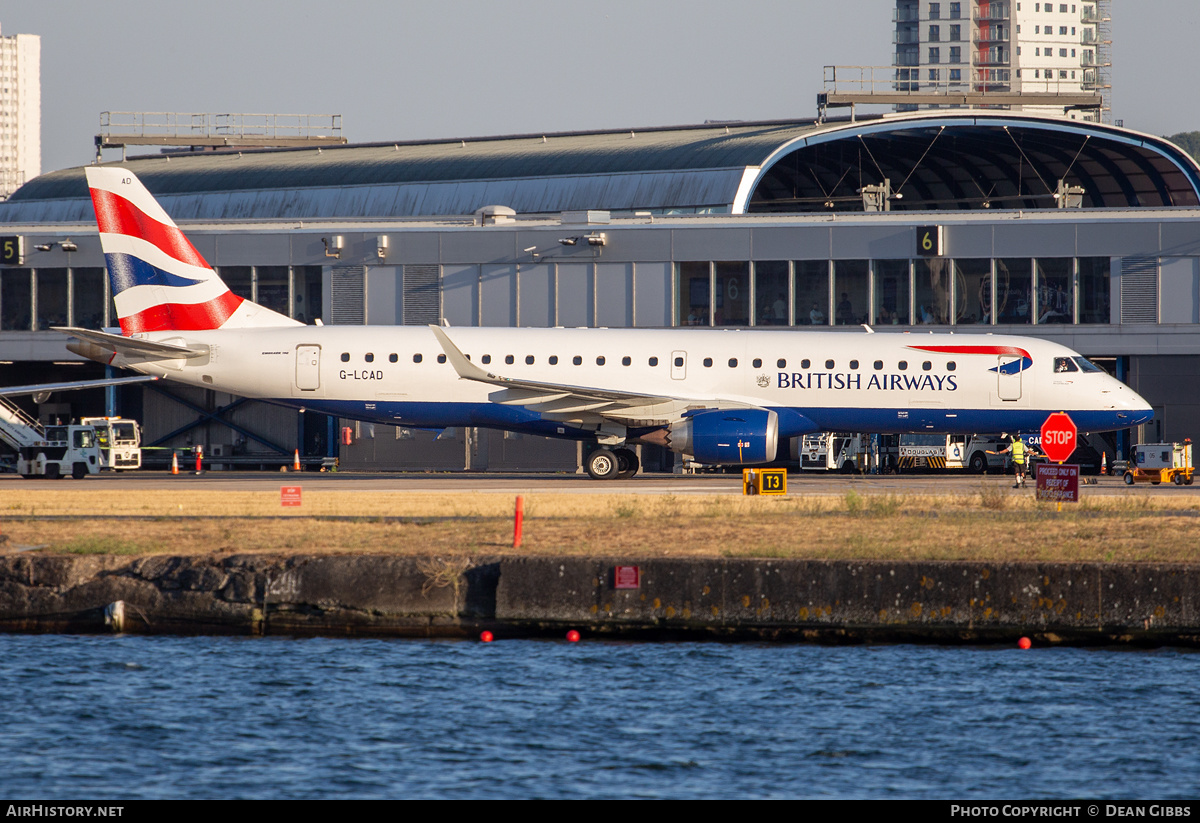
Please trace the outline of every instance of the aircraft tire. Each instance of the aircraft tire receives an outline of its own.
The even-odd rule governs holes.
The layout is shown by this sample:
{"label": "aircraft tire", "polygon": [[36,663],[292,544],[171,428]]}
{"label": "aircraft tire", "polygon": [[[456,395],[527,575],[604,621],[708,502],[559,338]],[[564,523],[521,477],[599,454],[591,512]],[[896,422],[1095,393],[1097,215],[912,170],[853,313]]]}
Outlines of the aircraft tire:
{"label": "aircraft tire", "polygon": [[88,473],[86,464],[81,462],[73,463],[71,475],[73,479],[80,480],[87,476]]}
{"label": "aircraft tire", "polygon": [[622,448],[614,451],[618,461],[618,470],[617,479],[630,479],[636,475],[640,467],[640,462],[634,449]]}
{"label": "aircraft tire", "polygon": [[593,479],[602,480],[616,479],[619,474],[619,459],[613,452],[605,448],[601,448],[590,453],[586,458],[585,467],[588,473]]}

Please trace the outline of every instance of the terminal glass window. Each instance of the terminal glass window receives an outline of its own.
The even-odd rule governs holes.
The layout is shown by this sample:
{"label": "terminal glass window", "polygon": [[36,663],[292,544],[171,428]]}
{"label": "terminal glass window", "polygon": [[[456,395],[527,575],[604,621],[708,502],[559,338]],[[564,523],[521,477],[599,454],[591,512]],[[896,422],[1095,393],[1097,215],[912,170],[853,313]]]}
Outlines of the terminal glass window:
{"label": "terminal glass window", "polygon": [[66,268],[55,268],[51,269],[40,269],[36,271],[37,289],[37,329],[48,330],[53,326],[66,326],[68,317],[68,273]]}
{"label": "terminal glass window", "polygon": [[287,314],[289,299],[288,276],[288,266],[260,266],[255,269],[257,298],[255,302],[267,308],[285,315]]}
{"label": "terminal glass window", "polygon": [[992,319],[992,302],[991,259],[963,259],[954,261],[955,271],[955,324],[990,324]]}
{"label": "terminal glass window", "polygon": [[829,262],[821,259],[820,261],[795,261],[794,266],[795,290],[795,324],[800,325],[830,325]]}
{"label": "terminal glass window", "polygon": [[714,325],[749,325],[750,286],[749,277],[749,263],[719,262],[715,264],[715,291],[716,303],[714,315]]}
{"label": "terminal glass window", "polygon": [[293,275],[295,287],[293,303],[292,318],[307,324],[311,324],[317,319],[322,319],[322,308],[323,304],[322,291],[322,266],[305,266],[293,268]]}
{"label": "terminal glass window", "polygon": [[755,263],[754,268],[756,312],[754,321],[756,325],[788,325],[788,264],[784,261],[764,261]]}
{"label": "terminal glass window", "polygon": [[1087,324],[1106,324],[1110,322],[1110,258],[1104,257],[1078,258],[1079,276],[1079,322]]}
{"label": "terminal glass window", "polygon": [[252,285],[252,268],[243,266],[229,266],[219,268],[219,275],[232,293],[249,300],[253,300]]}
{"label": "terminal glass window", "polygon": [[1074,304],[1072,268],[1072,258],[1045,258],[1037,260],[1037,301],[1036,306],[1037,324],[1060,324],[1073,322]]}
{"label": "terminal glass window", "polygon": [[1028,324],[1032,322],[1031,298],[1032,294],[1032,262],[1026,258],[1006,258],[996,260],[996,294],[995,303],[997,322],[1003,324]]}
{"label": "terminal glass window", "polygon": [[950,300],[950,283],[951,261],[945,258],[915,260],[914,281],[914,325],[948,324]]}
{"label": "terminal glass window", "polygon": [[868,260],[835,260],[835,325],[854,325],[867,322],[869,305]]}
{"label": "terminal glass window", "polygon": [[877,325],[907,325],[909,321],[909,260],[877,260],[874,264],[874,302],[872,322]]}
{"label": "terminal glass window", "polygon": [[8,269],[0,271],[0,330],[30,330],[32,318],[32,302],[31,269]]}
{"label": "terminal glass window", "polygon": [[105,270],[101,268],[76,268],[72,270],[73,286],[73,325],[91,329],[100,329],[105,325],[104,310]]}
{"label": "terminal glass window", "polygon": [[679,290],[679,304],[677,308],[677,325],[705,326],[710,325],[711,302],[710,297],[710,268],[708,262],[684,262],[678,264]]}

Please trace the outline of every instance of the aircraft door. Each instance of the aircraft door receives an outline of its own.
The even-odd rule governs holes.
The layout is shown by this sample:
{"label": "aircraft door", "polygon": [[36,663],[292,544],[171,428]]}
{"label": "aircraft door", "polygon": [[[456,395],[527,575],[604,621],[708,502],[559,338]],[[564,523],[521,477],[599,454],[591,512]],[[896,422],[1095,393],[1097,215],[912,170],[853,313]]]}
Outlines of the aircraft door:
{"label": "aircraft door", "polygon": [[683,380],[686,376],[686,365],[687,355],[685,351],[673,351],[671,357],[672,357],[671,366],[671,377],[675,380]]}
{"label": "aircraft door", "polygon": [[1023,364],[1021,356],[999,355],[998,360],[997,376],[998,382],[998,398],[1003,401],[1013,401],[1020,400],[1022,395],[1022,382]]}
{"label": "aircraft door", "polygon": [[301,390],[312,391],[320,388],[320,345],[298,345],[296,349],[296,387]]}

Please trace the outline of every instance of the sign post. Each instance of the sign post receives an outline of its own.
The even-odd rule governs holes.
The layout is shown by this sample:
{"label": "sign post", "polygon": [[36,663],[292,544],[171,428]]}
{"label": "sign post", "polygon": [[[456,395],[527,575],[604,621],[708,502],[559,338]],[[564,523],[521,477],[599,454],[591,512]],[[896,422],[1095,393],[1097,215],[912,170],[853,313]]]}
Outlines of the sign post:
{"label": "sign post", "polygon": [[1077,428],[1071,417],[1064,412],[1050,414],[1041,427],[1041,448],[1049,460],[1060,464],[1056,466],[1042,465],[1037,466],[1036,485],[1036,499],[1056,502],[1060,512],[1062,502],[1078,502],[1079,465],[1064,463],[1075,451],[1077,444]]}

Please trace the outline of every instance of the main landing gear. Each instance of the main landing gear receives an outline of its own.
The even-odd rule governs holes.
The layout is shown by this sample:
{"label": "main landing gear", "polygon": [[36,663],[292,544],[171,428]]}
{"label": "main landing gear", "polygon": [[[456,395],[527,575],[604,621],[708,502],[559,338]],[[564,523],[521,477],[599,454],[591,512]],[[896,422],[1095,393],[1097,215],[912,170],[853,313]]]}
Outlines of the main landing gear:
{"label": "main landing gear", "polygon": [[626,448],[619,448],[611,450],[603,447],[590,453],[586,458],[585,467],[589,475],[594,479],[600,480],[621,479],[628,479],[634,476],[640,467],[640,463],[634,450]]}

